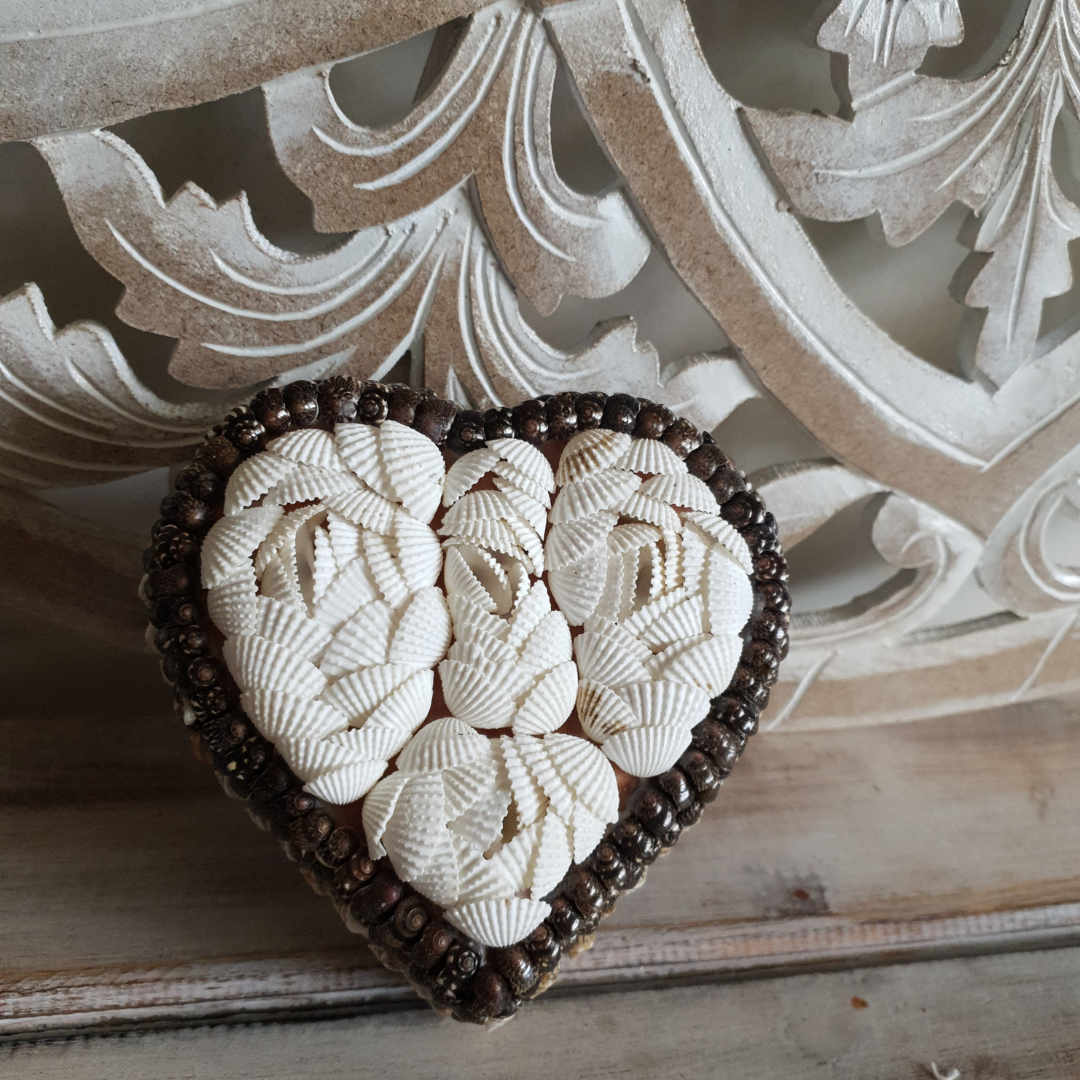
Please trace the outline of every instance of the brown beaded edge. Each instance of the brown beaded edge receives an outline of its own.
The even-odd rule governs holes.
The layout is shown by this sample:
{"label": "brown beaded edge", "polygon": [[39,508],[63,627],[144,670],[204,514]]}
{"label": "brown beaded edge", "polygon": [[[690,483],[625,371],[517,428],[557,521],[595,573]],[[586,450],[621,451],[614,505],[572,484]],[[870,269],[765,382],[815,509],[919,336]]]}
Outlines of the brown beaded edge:
{"label": "brown beaded edge", "polygon": [[[698,820],[753,734],[788,647],[790,597],[786,589],[787,571],[773,515],[708,433],[703,434],[664,406],[623,394],[564,392],[481,413],[434,396],[433,392],[338,377],[265,390],[214,428],[164,500],[144,560],[145,576],[139,592],[148,608],[164,679],[173,688],[179,712],[229,795],[244,801],[254,821],[279,839],[315,892],[330,896],[350,929],[364,935],[385,967],[405,973],[420,996],[439,1009],[476,1024],[507,1017],[554,982],[561,958],[591,946],[600,919],[613,910],[618,897],[641,884],[648,866]],[[574,865],[549,897],[552,913],[523,943],[507,948],[485,948],[445,922],[438,907],[397,878],[387,858],[372,862],[363,836],[333,820],[239,708],[237,688],[199,623],[204,615],[198,562],[201,540],[222,500],[227,479],[239,463],[285,431],[355,422],[377,424],[388,418],[404,424],[460,455],[496,439],[515,437],[536,444],[600,427],[664,442],[713,490],[723,517],[738,529],[753,554],[754,609],[745,629],[742,659],[726,692],[713,700],[709,715],[693,729],[691,745],[669,772],[640,782],[626,811],[584,863]]]}

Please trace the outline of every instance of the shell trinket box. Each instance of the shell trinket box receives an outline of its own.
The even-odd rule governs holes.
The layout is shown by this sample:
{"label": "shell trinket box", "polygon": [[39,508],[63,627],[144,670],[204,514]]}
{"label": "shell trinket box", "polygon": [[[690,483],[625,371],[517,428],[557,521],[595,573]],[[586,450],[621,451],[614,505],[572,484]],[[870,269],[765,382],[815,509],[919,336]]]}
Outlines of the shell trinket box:
{"label": "shell trinket box", "polygon": [[753,734],[787,648],[789,599],[775,520],[714,441],[662,406],[621,394],[565,393],[479,413],[419,390],[337,377],[265,390],[214,428],[165,501],[146,556],[142,595],[150,610],[150,633],[183,719],[229,794],[241,800],[388,968],[401,972],[433,1007],[477,1024],[506,1019],[556,979],[561,959],[591,946],[599,922],[703,813]]}

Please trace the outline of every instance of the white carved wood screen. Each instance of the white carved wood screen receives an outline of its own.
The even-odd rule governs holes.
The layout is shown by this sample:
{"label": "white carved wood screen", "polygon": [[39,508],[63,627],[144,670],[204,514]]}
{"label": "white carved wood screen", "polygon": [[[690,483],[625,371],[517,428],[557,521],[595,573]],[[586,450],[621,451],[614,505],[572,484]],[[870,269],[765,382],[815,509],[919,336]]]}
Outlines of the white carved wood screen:
{"label": "white carved wood screen", "polygon": [[[726,89],[699,42],[703,5],[673,0],[610,0],[390,3],[385,0],[103,0],[89,17],[76,5],[9,4],[0,16],[0,141],[30,140],[51,174],[83,251],[124,288],[112,327],[80,319],[58,328],[40,287],[21,279],[0,303],[0,585],[7,600],[127,641],[136,640],[134,542],[57,510],[55,490],[114,481],[183,460],[208,424],[259,385],[343,369],[366,378],[404,375],[481,408],[541,393],[601,386],[659,399],[725,440],[754,402],[799,436],[789,457],[777,450],[750,476],[776,512],[786,546],[827,544],[829,523],[860,510],[888,577],[836,604],[796,608],[792,646],[766,722],[803,729],[928,716],[1080,689],[1080,296],[1074,298],[1070,243],[1080,237],[1079,182],[1062,163],[1080,102],[1080,11],[1075,0],[1034,0],[994,12],[996,40],[977,69],[943,76],[927,61],[960,46],[973,14],[956,0],[838,0],[816,26],[816,44],[835,59],[838,115],[751,107]],[[310,201],[323,242],[269,238],[244,194],[217,200],[193,182],[168,195],[125,121],[257,88],[277,169]],[[875,216],[897,252],[957,218],[967,253],[950,286],[962,310],[950,365],[931,364],[871,316],[820,241],[830,227]],[[336,64],[424,32],[420,88],[405,115],[376,125],[355,119]],[[634,324],[668,265],[716,325],[709,352],[664,356]],[[612,183],[583,195],[557,169],[551,115],[565,77],[614,171]],[[555,343],[578,298],[605,299],[605,321],[573,347]],[[126,355],[119,341],[152,342],[146,355]],[[67,288],[81,288],[75,261]]]}

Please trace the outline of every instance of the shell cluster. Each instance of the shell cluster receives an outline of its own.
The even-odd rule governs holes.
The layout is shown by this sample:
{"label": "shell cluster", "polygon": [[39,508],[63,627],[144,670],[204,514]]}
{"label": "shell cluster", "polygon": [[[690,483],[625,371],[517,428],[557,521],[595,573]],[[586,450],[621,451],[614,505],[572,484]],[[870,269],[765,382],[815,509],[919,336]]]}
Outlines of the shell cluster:
{"label": "shell cluster", "polygon": [[[485,945],[508,946],[526,937],[551,911],[545,900],[571,866],[590,855],[620,811],[616,770],[647,778],[669,769],[689,745],[691,729],[732,679],[752,605],[750,552],[737,532],[720,517],[713,493],[663,444],[603,429],[579,433],[566,446],[554,472],[542,452],[518,439],[494,440],[445,467],[440,451],[425,436],[392,421],[292,431],[243,463],[229,480],[223,515],[203,541],[202,570],[211,618],[225,635],[224,654],[248,715],[315,795],[337,805],[364,798],[363,822],[372,858],[388,855],[398,875],[443,908],[449,921]],[[430,721],[437,672],[446,715]],[[576,709],[585,738],[560,731]]]}

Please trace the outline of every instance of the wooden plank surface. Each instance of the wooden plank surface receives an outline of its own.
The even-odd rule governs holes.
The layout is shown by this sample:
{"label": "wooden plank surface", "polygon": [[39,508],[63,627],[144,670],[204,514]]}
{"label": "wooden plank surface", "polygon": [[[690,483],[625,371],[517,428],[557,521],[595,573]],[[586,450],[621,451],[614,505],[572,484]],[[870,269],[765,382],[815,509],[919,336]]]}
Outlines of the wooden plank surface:
{"label": "wooden plank surface", "polygon": [[[327,902],[311,894],[271,838],[257,830],[189,753],[186,734],[171,714],[151,660],[16,617],[0,625],[3,671],[0,848],[0,1034],[8,1038],[101,1028],[377,1008],[416,1000],[343,928]],[[876,729],[760,735],[701,823],[650,871],[648,882],[605,921],[594,950],[567,963],[554,995],[641,980],[700,979],[1074,943],[1080,939],[1080,784],[1080,717],[1075,702],[1045,701],[987,713]]]}

